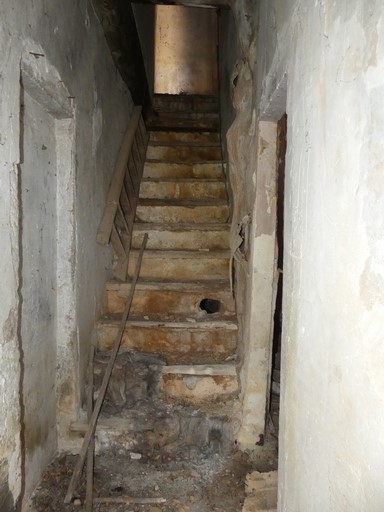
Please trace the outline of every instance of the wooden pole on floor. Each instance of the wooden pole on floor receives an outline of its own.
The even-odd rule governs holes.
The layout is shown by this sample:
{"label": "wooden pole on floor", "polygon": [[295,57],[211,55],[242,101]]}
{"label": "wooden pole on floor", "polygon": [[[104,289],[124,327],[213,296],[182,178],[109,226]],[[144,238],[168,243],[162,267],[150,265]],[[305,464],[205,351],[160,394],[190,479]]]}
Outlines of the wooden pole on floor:
{"label": "wooden pole on floor", "polygon": [[122,496],[118,497],[98,497],[93,500],[95,504],[161,504],[166,502],[166,499],[162,498],[135,498],[127,496]]}
{"label": "wooden pole on floor", "polygon": [[[87,462],[86,467],[87,467],[86,490],[86,512],[93,512],[93,489],[94,467],[95,438],[93,435],[89,444],[87,452]],[[90,422],[93,413],[94,373],[94,360],[95,348],[92,342],[90,351],[88,383],[87,412],[88,422]]]}
{"label": "wooden pole on floor", "polygon": [[95,432],[97,420],[104,400],[112,371],[121,343],[126,323],[132,302],[136,284],[139,276],[143,255],[148,239],[148,233],[145,233],[143,240],[130,290],[118,332],[116,336],[113,348],[108,365],[105,372],[102,383],[89,424],[87,431],[84,438],[77,462],[72,475],[64,501],[65,505],[71,503],[78,482],[82,472],[89,444]]}

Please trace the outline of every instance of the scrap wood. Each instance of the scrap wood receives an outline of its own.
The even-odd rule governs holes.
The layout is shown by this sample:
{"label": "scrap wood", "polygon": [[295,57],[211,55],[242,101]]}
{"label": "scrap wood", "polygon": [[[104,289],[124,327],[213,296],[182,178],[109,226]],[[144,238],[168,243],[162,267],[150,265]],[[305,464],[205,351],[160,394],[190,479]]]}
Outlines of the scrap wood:
{"label": "scrap wood", "polygon": [[113,368],[121,343],[126,323],[128,317],[132,302],[136,284],[140,272],[143,255],[148,239],[148,233],[145,233],[143,240],[130,290],[118,332],[116,336],[113,348],[108,365],[105,372],[104,376],[89,424],[88,429],[85,435],[78,459],[72,475],[64,501],[65,505],[71,503],[76,486],[80,478],[83,468],[89,444],[95,432],[97,420],[104,400]]}
{"label": "scrap wood", "polygon": [[96,504],[106,504],[110,503],[119,504],[161,504],[166,502],[166,499],[162,498],[136,498],[128,496],[122,496],[118,497],[102,497],[94,498],[93,501]]}

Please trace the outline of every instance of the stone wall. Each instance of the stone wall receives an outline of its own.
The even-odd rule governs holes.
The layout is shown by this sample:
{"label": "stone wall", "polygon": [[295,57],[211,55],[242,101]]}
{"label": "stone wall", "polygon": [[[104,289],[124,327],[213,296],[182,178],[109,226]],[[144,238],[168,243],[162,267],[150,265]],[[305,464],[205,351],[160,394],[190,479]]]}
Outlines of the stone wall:
{"label": "stone wall", "polygon": [[66,446],[66,427],[78,410],[93,322],[102,307],[102,293],[111,254],[96,245],[95,235],[120,142],[127,125],[132,101],[113,64],[102,30],[89,2],[51,2],[35,1],[22,6],[6,0],[0,6],[1,75],[0,80],[0,159],[2,163],[0,175],[0,237],[2,249],[0,257],[2,307],[0,311],[0,454],[0,507],[2,511],[12,510],[19,497],[30,492],[56,447],[56,423],[58,427],[59,446]]}

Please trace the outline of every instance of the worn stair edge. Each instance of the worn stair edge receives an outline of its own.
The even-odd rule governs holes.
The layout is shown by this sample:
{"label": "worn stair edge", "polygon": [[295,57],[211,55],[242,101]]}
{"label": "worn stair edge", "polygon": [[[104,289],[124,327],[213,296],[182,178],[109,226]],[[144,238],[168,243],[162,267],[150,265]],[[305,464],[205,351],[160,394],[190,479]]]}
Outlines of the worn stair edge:
{"label": "worn stair edge", "polygon": [[219,223],[201,224],[192,224],[159,223],[135,222],[134,225],[133,230],[145,232],[149,230],[150,231],[170,231],[174,232],[199,231],[199,232],[204,231],[212,232],[213,231],[221,231],[225,232],[230,231],[230,224],[225,222]]}
{"label": "worn stair edge", "polygon": [[191,375],[202,376],[237,376],[236,366],[233,364],[224,364],[212,365],[166,365],[162,367],[162,373],[165,374]]}
{"label": "worn stair edge", "polygon": [[179,128],[190,131],[194,130],[199,131],[218,131],[220,126],[219,119],[207,119],[179,118],[172,118],[172,116],[163,116],[150,119],[147,124],[147,129],[151,131],[157,128],[163,130],[168,128],[174,130]]}
{"label": "worn stair edge", "polygon": [[[210,291],[217,292],[217,291],[230,293],[229,284],[228,280],[219,280],[221,279],[201,281],[197,280],[193,282],[189,281],[169,281],[163,280],[159,281],[153,280],[139,279],[136,285],[137,290],[173,291],[178,291],[187,293],[189,292]],[[109,281],[107,284],[107,290],[126,291],[127,294],[132,283],[129,281],[123,283],[118,281]]]}
{"label": "worn stair edge", "polygon": [[[224,363],[235,357],[238,335],[235,329],[202,329],[155,327],[146,328],[141,326],[127,325],[123,335],[121,350],[132,350],[159,355],[164,362],[169,365],[184,364],[208,364],[206,365]],[[99,352],[110,352],[118,325],[114,323],[98,324],[95,333]]]}
{"label": "worn stair edge", "polygon": [[[210,289],[206,290],[201,286],[199,290],[193,291],[180,288],[171,290],[167,289],[162,289],[158,287],[154,289],[140,289],[136,287],[135,296],[131,308],[132,315],[137,318],[141,315],[145,315],[152,319],[160,320],[164,320],[168,319],[171,311],[172,317],[194,318],[198,315],[203,316],[204,314],[200,306],[201,302],[206,298],[220,301],[220,307],[218,313],[207,314],[206,318],[214,319],[218,316],[230,319],[235,313],[235,302],[229,288],[228,282],[227,287],[221,290]],[[106,289],[105,297],[106,315],[111,317],[122,312],[125,300],[129,292],[130,286],[124,288]]]}
{"label": "worn stair edge", "polygon": [[133,229],[131,247],[136,249],[140,247],[143,236],[146,231],[149,235],[148,249],[167,250],[226,250],[229,245],[229,239],[230,233],[226,230],[186,230],[178,229],[174,230],[170,229],[166,230],[154,230],[149,227],[145,232],[139,229]]}
{"label": "worn stair edge", "polygon": [[204,178],[182,177],[163,177],[165,178],[160,177],[158,178],[144,177],[141,181],[141,183],[181,183],[189,184],[200,183],[198,184],[220,183],[218,184],[226,183],[224,177],[218,178]]}
{"label": "worn stair edge", "polygon": [[[230,250],[216,250],[212,251],[208,250],[166,250],[148,249],[145,253],[144,258],[147,259],[151,258],[162,259],[226,259],[230,258]],[[139,253],[139,249],[131,249],[130,254],[136,257]]]}
{"label": "worn stair edge", "polygon": [[178,159],[189,162],[192,161],[222,161],[221,145],[194,145],[192,146],[187,144],[171,145],[164,143],[162,144],[148,144],[146,155],[147,160],[152,160],[173,161]]}
{"label": "worn stair edge", "polygon": [[166,163],[159,161],[155,161],[153,162],[146,162],[144,169],[144,178],[162,178],[166,177],[175,178],[185,177],[202,178],[222,179],[224,175],[222,163],[201,163],[196,164],[180,163],[182,164],[174,163]]}
{"label": "worn stair edge", "polygon": [[156,199],[173,200],[178,199],[198,201],[205,200],[227,199],[227,193],[225,183],[222,181],[215,181],[204,182],[199,180],[190,182],[174,180],[162,181],[157,181],[147,180],[141,182],[139,198],[144,199]]}
{"label": "worn stair edge", "polygon": [[206,200],[202,199],[198,200],[184,199],[173,199],[139,198],[139,206],[154,207],[174,207],[176,206],[189,208],[188,207],[194,208],[199,206],[206,207],[206,206],[213,207],[224,206],[228,207],[228,201],[225,199],[208,199]]}
{"label": "worn stair edge", "polygon": [[[150,140],[148,144],[148,148],[160,148],[169,147],[173,149],[177,148],[179,150],[183,148],[188,149],[192,148],[194,150],[201,148],[206,152],[207,148],[221,149],[221,145],[219,140],[215,141],[208,141],[204,142],[198,141],[178,140],[178,141],[169,140],[163,139],[165,140]],[[163,132],[166,133],[186,133],[193,134],[193,132]],[[157,133],[156,131],[152,133]]]}
{"label": "worn stair edge", "polygon": [[[221,319],[213,320],[200,320],[192,319],[192,321],[188,321],[187,319],[174,320],[168,319],[169,320],[131,319],[127,320],[126,325],[128,327],[138,327],[146,329],[156,329],[179,330],[181,329],[210,331],[215,330],[224,330],[237,331],[238,327],[235,318],[230,319],[227,317],[221,317]],[[108,326],[113,327],[119,325],[120,317],[103,317],[99,322],[99,327]]]}
{"label": "worn stair edge", "polygon": [[222,165],[222,159],[195,159],[197,160],[191,159],[186,160],[180,159],[173,159],[151,158],[147,158],[145,165],[150,164],[156,163],[163,164],[184,164],[192,166],[199,165],[206,165],[211,164]]}
{"label": "worn stair edge", "polygon": [[[166,145],[170,147],[174,147],[187,146],[191,148],[221,147],[219,139],[212,141],[208,140],[204,141],[204,139],[198,140],[193,140],[189,141],[189,140],[185,138],[180,138],[178,141],[174,135],[175,138],[167,140],[165,138],[156,140],[156,138],[150,139],[150,143],[152,147],[159,147]],[[181,133],[187,133],[191,134],[194,132],[178,132]],[[170,132],[173,133],[179,133],[177,132]],[[158,133],[156,132],[150,132],[153,133]],[[165,133],[164,131],[160,133]]]}

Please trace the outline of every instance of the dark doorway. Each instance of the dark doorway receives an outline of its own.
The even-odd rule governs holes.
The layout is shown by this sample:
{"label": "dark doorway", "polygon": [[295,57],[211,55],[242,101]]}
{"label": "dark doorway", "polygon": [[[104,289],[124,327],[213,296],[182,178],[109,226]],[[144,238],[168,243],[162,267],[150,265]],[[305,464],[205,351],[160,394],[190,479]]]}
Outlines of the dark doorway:
{"label": "dark doorway", "polygon": [[284,192],[285,170],[285,162],[287,143],[287,116],[285,113],[278,123],[277,138],[277,218],[276,231],[277,253],[277,288],[274,318],[272,358],[271,383],[270,390],[271,394],[270,399],[270,408],[269,412],[273,430],[278,437],[279,419],[280,385],[280,367],[281,363],[282,319],[283,272],[284,236]]}

